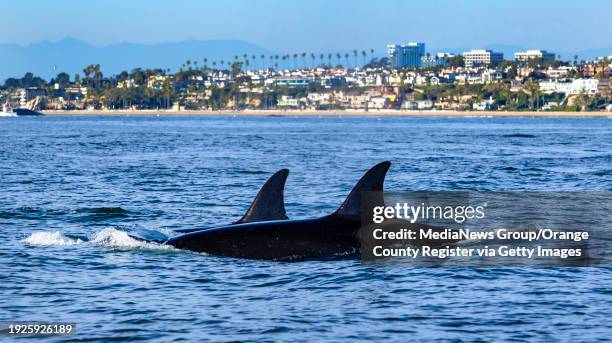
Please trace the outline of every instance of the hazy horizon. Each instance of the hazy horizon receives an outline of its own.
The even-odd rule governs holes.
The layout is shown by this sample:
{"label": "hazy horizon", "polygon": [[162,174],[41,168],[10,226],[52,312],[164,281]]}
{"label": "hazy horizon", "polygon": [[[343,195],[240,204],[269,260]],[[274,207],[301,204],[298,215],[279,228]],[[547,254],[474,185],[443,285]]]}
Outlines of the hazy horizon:
{"label": "hazy horizon", "polygon": [[440,0],[423,3],[414,3],[398,0],[374,1],[370,0],[298,1],[263,0],[255,2],[246,0],[212,1],[187,0],[177,3],[168,0],[83,2],[72,0],[59,0],[52,2],[25,1],[5,4],[3,10],[7,15],[2,18],[6,29],[0,31],[0,43],[25,46],[45,41],[55,42],[70,37],[99,47],[123,43],[151,44],[200,40],[237,40],[255,44],[272,51],[338,51],[374,48],[379,51],[387,44],[414,41],[426,42],[429,50],[449,50],[468,47],[475,48],[491,45],[504,45],[540,48],[562,53],[584,50],[611,48],[612,21],[607,18],[612,3],[602,0],[591,0],[582,2],[545,0],[533,3],[526,0],[486,2],[475,0],[462,1]]}

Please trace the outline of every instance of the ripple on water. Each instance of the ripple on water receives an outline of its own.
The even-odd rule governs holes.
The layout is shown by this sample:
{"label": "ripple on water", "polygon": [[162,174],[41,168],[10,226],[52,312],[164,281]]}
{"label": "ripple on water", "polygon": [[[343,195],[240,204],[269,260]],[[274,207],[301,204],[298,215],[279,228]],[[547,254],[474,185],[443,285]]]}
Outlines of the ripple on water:
{"label": "ripple on water", "polygon": [[140,227],[150,229],[202,227],[239,219],[266,178],[281,167],[291,169],[285,192],[288,216],[294,219],[326,214],[336,209],[363,171],[378,161],[389,159],[394,163],[384,186],[392,191],[473,189],[480,190],[612,190],[610,175],[612,123],[608,118],[581,119],[503,118],[403,118],[177,117],[76,117],[16,118],[0,125],[2,140],[0,178],[0,320],[63,320],[77,323],[77,335],[55,340],[101,342],[143,340],[162,341],[555,341],[602,341],[611,337],[612,268],[419,268],[409,265],[365,265],[355,260],[278,263],[225,258],[181,252],[167,246],[139,241],[129,236],[124,228]]}

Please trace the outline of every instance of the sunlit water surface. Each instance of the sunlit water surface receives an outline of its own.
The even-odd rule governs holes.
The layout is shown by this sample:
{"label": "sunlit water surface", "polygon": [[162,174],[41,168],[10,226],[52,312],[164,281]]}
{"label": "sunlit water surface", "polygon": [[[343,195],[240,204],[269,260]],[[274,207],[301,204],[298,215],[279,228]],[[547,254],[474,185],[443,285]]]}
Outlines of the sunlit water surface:
{"label": "sunlit water surface", "polygon": [[129,340],[187,341],[198,340],[222,341],[415,340],[542,340],[593,341],[611,338],[612,272],[611,268],[415,268],[405,265],[364,265],[355,260],[293,263],[264,262],[207,256],[131,239],[120,230],[139,227],[166,231],[179,228],[227,223],[240,217],[265,179],[281,167],[291,169],[286,188],[287,212],[292,219],[313,217],[334,211],[363,172],[382,159],[394,162],[385,183],[387,190],[552,190],[557,191],[612,190],[612,121],[607,118],[451,118],[183,117],[68,117],[0,118],[0,321],[31,320],[76,322],[77,335],[52,340],[116,341]]}

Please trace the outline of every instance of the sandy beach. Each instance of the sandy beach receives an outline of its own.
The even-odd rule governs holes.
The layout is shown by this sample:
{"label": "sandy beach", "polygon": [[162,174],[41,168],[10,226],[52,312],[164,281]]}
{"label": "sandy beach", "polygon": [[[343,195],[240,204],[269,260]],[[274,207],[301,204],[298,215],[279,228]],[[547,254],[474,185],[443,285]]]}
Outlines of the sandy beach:
{"label": "sandy beach", "polygon": [[193,115],[212,116],[279,116],[283,115],[290,116],[433,116],[442,116],[446,117],[450,116],[465,117],[477,116],[478,117],[540,117],[612,117],[612,112],[607,111],[589,112],[563,112],[543,111],[539,112],[533,111],[416,111],[382,110],[365,111],[359,110],[332,110],[328,111],[310,110],[225,110],[217,111],[195,110],[167,111],[165,110],[45,110],[41,112],[47,115],[101,115],[124,116],[189,116]]}

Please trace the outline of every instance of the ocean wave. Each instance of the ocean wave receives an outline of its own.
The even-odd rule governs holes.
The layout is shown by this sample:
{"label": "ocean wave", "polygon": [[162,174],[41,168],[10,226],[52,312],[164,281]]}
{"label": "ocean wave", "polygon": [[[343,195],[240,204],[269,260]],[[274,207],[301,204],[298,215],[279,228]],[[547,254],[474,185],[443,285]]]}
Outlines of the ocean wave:
{"label": "ocean wave", "polygon": [[80,239],[76,238],[72,238],[65,235],[58,231],[53,232],[35,232],[23,240],[21,241],[29,245],[48,246],[57,246],[72,245],[84,243],[84,241]]}

